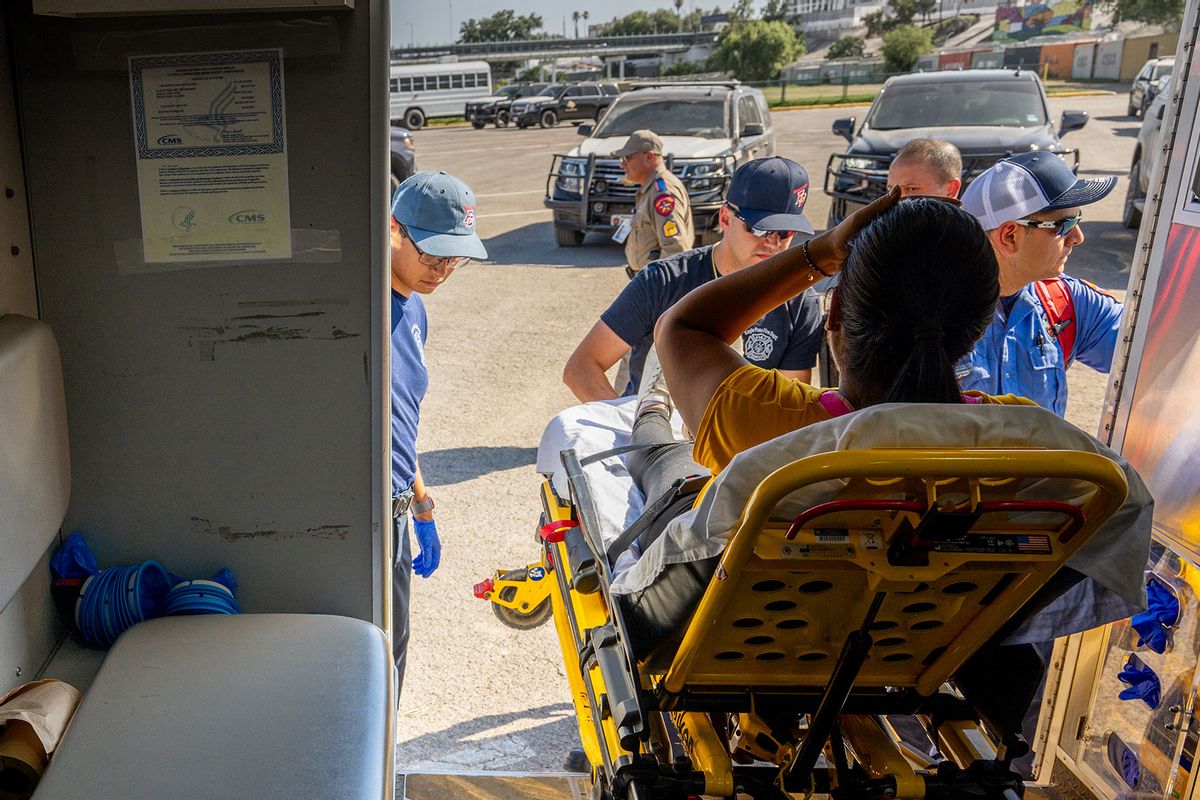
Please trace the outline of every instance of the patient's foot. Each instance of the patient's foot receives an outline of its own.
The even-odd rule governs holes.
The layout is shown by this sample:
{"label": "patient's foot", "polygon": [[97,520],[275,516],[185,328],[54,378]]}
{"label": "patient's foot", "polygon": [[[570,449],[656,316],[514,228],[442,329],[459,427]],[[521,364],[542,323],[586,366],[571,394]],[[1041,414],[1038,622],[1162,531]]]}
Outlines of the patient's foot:
{"label": "patient's foot", "polygon": [[641,380],[638,393],[639,401],[636,414],[640,416],[651,411],[663,413],[669,416],[672,409],[671,399],[658,357],[655,348],[651,347],[647,354],[643,368]]}

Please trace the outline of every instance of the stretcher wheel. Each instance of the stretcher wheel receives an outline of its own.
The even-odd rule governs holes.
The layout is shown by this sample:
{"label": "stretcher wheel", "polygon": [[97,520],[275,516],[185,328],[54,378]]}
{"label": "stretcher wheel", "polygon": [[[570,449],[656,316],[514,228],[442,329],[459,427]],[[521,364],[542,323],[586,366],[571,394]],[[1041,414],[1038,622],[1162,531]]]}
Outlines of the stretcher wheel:
{"label": "stretcher wheel", "polygon": [[[509,627],[520,630],[527,630],[535,628],[545,623],[551,615],[552,611],[550,601],[548,597],[528,611],[524,611],[491,603],[492,610],[500,621]],[[507,572],[500,576],[501,580],[518,581],[527,580],[527,569],[520,569]],[[505,587],[500,590],[499,597],[510,603],[516,594],[516,589],[512,587]]]}

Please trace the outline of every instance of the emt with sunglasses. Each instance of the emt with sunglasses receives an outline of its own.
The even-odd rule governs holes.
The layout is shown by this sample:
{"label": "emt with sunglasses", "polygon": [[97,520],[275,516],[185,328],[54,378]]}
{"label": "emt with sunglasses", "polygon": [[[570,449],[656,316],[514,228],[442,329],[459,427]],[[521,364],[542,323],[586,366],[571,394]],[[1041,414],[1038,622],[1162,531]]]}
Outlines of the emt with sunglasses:
{"label": "emt with sunglasses", "polygon": [[[409,602],[412,572],[428,578],[439,565],[441,545],[434,520],[434,504],[418,465],[416,446],[420,406],[429,383],[423,347],[428,333],[426,311],[420,296],[432,293],[456,268],[488,255],[476,231],[476,200],[467,184],[443,172],[419,172],[402,182],[393,196],[390,223],[392,310],[391,315],[391,426],[393,517],[393,585],[392,644],[400,688],[403,682],[409,630]],[[412,559],[408,517],[411,512],[420,552]]]}
{"label": "emt with sunglasses", "polygon": [[[572,353],[564,369],[563,380],[581,402],[614,398],[621,394],[632,394],[638,390],[656,322],[669,308],[694,289],[718,277],[738,271],[788,249],[796,232],[811,234],[814,230],[803,214],[809,188],[809,178],[801,165],[780,156],[749,161],[735,172],[718,218],[723,235],[721,242],[653,262],[633,278]],[[816,295],[808,290],[769,312],[743,332],[741,343],[746,360],[762,368],[779,370],[787,377],[809,382],[823,335],[821,309]],[[629,383],[615,391],[604,373],[626,353],[630,352]]]}
{"label": "emt with sunglasses", "polygon": [[992,323],[970,353],[958,362],[956,373],[962,389],[1026,397],[1062,416],[1066,412],[1068,391],[1066,370],[1075,359],[1105,374],[1111,368],[1124,306],[1112,296],[1088,282],[1062,274],[1072,249],[1083,243],[1082,207],[1104,199],[1115,186],[1116,178],[1080,179],[1054,154],[1031,152],[1000,161],[974,180],[963,193],[962,206],[978,219],[987,233],[999,265],[1000,297]]}

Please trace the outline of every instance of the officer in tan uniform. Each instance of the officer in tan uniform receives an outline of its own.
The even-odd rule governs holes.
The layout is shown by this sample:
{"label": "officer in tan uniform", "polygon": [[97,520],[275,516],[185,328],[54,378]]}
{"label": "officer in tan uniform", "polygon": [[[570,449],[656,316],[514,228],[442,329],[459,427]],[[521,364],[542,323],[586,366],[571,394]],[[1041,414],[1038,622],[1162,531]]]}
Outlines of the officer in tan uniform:
{"label": "officer in tan uniform", "polygon": [[666,167],[662,155],[662,140],[651,130],[637,130],[630,135],[625,145],[613,154],[621,158],[621,165],[629,182],[638,185],[632,220],[620,227],[613,238],[624,245],[628,273],[631,278],[648,263],[692,249],[694,241],[694,231],[688,194],[680,180]]}

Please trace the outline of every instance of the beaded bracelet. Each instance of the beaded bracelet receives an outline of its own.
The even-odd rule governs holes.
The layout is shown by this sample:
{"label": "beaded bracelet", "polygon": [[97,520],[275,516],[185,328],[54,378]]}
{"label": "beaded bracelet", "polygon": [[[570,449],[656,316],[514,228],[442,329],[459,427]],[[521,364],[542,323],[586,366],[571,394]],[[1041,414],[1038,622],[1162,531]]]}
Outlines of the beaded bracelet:
{"label": "beaded bracelet", "polygon": [[829,279],[834,274],[826,272],[818,267],[811,258],[808,249],[809,240],[804,240],[801,245],[802,253],[809,268]]}

